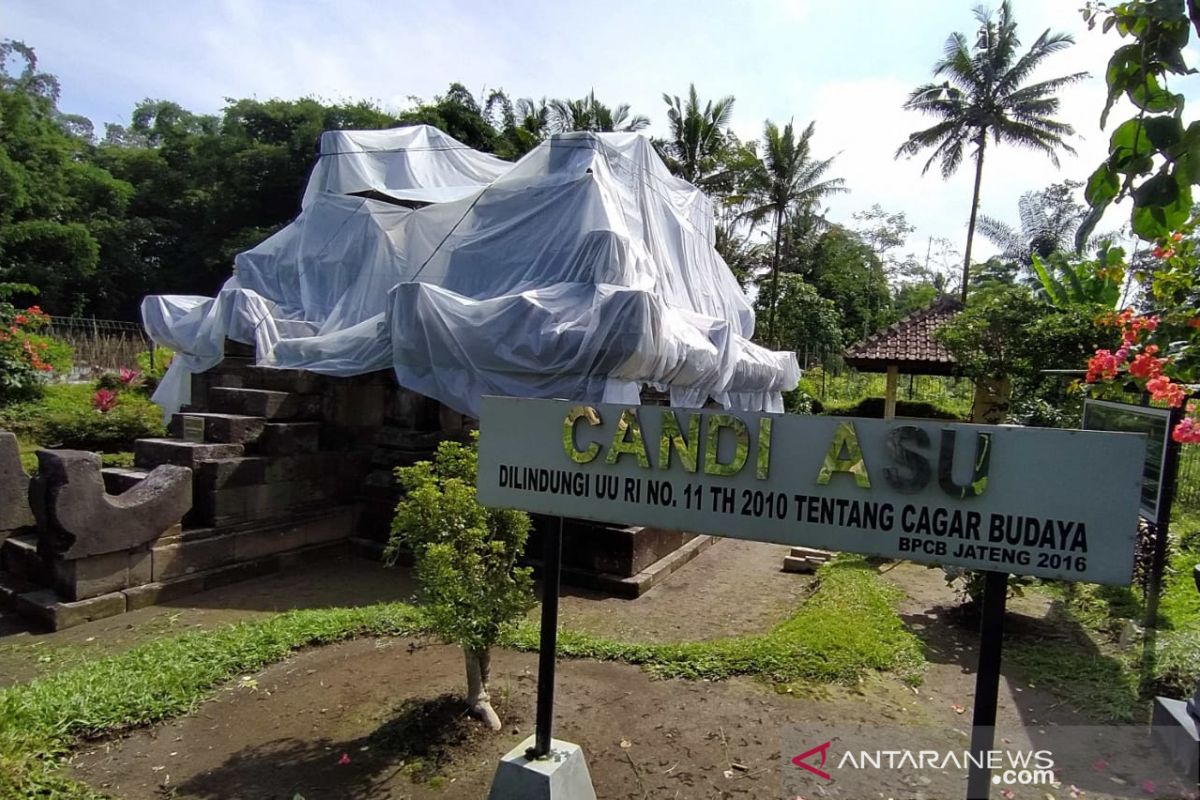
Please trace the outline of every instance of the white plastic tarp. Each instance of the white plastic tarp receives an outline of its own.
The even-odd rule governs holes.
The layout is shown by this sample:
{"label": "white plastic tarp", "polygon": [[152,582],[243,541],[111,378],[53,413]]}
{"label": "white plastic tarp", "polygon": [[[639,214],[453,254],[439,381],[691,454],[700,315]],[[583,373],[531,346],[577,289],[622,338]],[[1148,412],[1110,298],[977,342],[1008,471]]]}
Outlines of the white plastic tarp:
{"label": "white plastic tarp", "polygon": [[188,376],[220,363],[225,337],[254,345],[261,364],[346,376],[392,367],[399,383],[473,417],[484,394],[636,403],[642,384],[668,389],[676,405],[699,406],[711,398],[727,407],[782,411],[780,393],[795,387],[800,373],[794,354],[767,350],[750,341],[755,321],[751,305],[712,245],[714,214],[704,193],[671,175],[643,135],[575,133],[553,136],[514,165],[477,152],[431,127],[421,126],[383,131],[326,133],[297,220],[258,246],[235,257],[235,273],[215,298],[151,296],[142,303],[145,326],[152,339],[181,353],[154,398],[169,414],[188,401]]}

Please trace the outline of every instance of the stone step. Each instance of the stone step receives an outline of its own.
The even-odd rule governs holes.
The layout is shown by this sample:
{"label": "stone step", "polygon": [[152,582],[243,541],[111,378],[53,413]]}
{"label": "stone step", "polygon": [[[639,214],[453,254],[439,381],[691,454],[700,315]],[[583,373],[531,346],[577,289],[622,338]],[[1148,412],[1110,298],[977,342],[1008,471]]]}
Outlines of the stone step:
{"label": "stone step", "polygon": [[135,466],[150,469],[161,464],[171,464],[196,469],[199,464],[205,461],[216,459],[234,458],[243,455],[245,447],[241,444],[229,443],[198,443],[166,438],[149,438],[136,440],[134,444],[134,456]]}
{"label": "stone step", "polygon": [[321,422],[280,422],[266,423],[253,448],[253,453],[268,456],[286,456],[317,453],[320,447]]}
{"label": "stone step", "polygon": [[823,562],[828,560],[833,556],[830,552],[813,548],[798,546],[791,547],[790,555],[799,558],[807,558]]}
{"label": "stone step", "polygon": [[271,555],[347,539],[355,530],[359,512],[357,505],[336,506],[326,505],[321,510],[273,523],[245,525],[197,532],[185,531],[181,539],[155,545],[152,550],[152,581],[162,581]]}
{"label": "stone step", "polygon": [[188,527],[220,526],[256,520],[271,520],[299,512],[313,510],[336,501],[339,487],[337,475],[309,479],[225,487],[217,490],[200,492],[194,497],[193,506],[185,519]]}
{"label": "stone step", "polygon": [[204,428],[204,441],[211,443],[244,443],[256,440],[262,432],[263,427],[267,422],[265,417],[208,412],[198,413],[174,414],[168,426],[168,433],[174,438],[182,438],[184,434],[184,416],[202,419]]}
{"label": "stone step", "polygon": [[115,467],[109,467],[101,470],[106,492],[110,494],[120,494],[137,485],[146,478],[148,471]]}
{"label": "stone step", "polygon": [[273,420],[302,420],[319,418],[321,409],[321,397],[314,395],[306,395],[280,391],[257,389],[214,387],[209,392],[209,405],[213,411],[231,414],[238,414],[263,417]]}
{"label": "stone step", "polygon": [[316,479],[341,480],[358,482],[365,469],[365,460],[361,454],[337,452],[317,452],[282,456],[249,455],[202,462],[197,469],[194,484],[196,492],[211,491],[227,487]]}
{"label": "stone step", "polygon": [[322,375],[298,369],[289,369],[252,365],[244,368],[243,377],[245,387],[250,388],[306,394],[319,392],[322,387]]}
{"label": "stone step", "polygon": [[42,584],[47,582],[48,572],[42,559],[37,551],[37,533],[20,533],[9,536],[0,546],[0,569],[16,578],[33,583]]}
{"label": "stone step", "polygon": [[820,567],[822,562],[812,559],[802,557],[790,556],[786,556],[783,561],[783,571],[791,573],[813,573]]}

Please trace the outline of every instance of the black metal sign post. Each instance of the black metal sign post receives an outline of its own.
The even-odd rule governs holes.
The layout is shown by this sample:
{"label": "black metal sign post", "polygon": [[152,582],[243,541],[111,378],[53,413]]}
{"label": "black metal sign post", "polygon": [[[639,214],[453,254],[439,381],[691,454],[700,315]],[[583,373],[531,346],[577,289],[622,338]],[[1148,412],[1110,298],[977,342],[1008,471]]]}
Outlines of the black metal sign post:
{"label": "black metal sign post", "polygon": [[1007,595],[1008,573],[987,571],[985,577],[977,671],[970,750],[973,757],[969,768],[967,800],[988,800],[991,783],[991,771],[987,764],[986,753],[993,748],[994,742],[1002,653],[1004,618]]}
{"label": "black metal sign post", "polygon": [[560,592],[561,566],[561,550],[563,527],[563,520],[560,516],[555,532],[546,532],[543,547],[543,581],[538,676],[535,745],[526,751],[526,758],[533,760],[548,755],[551,748],[556,662],[558,607]]}

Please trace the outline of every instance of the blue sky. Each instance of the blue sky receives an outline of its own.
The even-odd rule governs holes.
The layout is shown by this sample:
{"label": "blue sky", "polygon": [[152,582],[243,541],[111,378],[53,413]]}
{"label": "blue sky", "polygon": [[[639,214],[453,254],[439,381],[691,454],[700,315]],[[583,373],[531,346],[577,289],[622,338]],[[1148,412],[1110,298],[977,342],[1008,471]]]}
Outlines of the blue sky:
{"label": "blue sky", "polygon": [[[37,50],[42,68],[60,76],[63,110],[87,115],[97,124],[126,121],[135,103],[144,98],[172,99],[197,112],[217,112],[227,97],[371,99],[393,110],[411,105],[413,97],[430,98],[458,80],[475,92],[503,87],[512,96],[580,96],[593,88],[605,103],[627,102],[653,120],[652,132],[661,132],[665,121],[662,93],[683,94],[694,81],[702,97],[736,96],[733,128],[744,138],[758,136],[765,118],[817,123],[816,153],[837,156],[834,169],[852,191],[829,204],[829,216],[840,222],[875,203],[906,212],[917,228],[909,248],[923,256],[928,236],[948,237],[960,248],[965,238],[972,174],[968,167],[946,182],[935,169],[921,177],[922,160],[895,161],[892,154],[909,133],[929,123],[900,107],[910,89],[927,79],[949,33],[974,30],[973,2],[942,0],[887,1],[763,0],[742,3],[670,2],[405,2],[241,0],[73,0],[0,0],[0,36],[23,40]],[[1043,78],[1089,69],[1094,77],[1064,93],[1061,118],[1075,126],[1078,157],[1064,156],[1060,170],[1034,152],[992,150],[984,171],[982,212],[1014,220],[1019,194],[1066,178],[1083,179],[1104,156],[1107,136],[1097,128],[1104,92],[1101,75],[1117,38],[1087,31],[1078,11],[1081,0],[1013,0],[1023,42],[1030,43],[1045,27],[1074,34],[1078,44],[1048,61]],[[1196,77],[1173,88],[1195,94]],[[1115,210],[1104,223],[1109,229],[1123,221]]]}

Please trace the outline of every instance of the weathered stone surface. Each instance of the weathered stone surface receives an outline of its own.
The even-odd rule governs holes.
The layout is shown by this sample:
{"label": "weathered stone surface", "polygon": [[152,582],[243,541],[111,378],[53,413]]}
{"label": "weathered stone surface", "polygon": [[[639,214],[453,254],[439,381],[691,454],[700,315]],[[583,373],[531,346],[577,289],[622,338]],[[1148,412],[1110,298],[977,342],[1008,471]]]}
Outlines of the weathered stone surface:
{"label": "weathered stone surface", "polygon": [[317,395],[308,395],[268,390],[220,387],[213,387],[209,392],[209,403],[213,410],[224,413],[264,417],[273,420],[296,420],[319,419],[321,410],[321,398]]}
{"label": "weathered stone surface", "polygon": [[53,630],[62,630],[80,624],[117,615],[126,612],[126,596],[121,592],[115,592],[79,601],[62,602],[51,588],[18,595],[15,601],[18,612],[25,616],[39,620]]}
{"label": "weathered stone surface", "polygon": [[37,584],[44,584],[47,579],[47,568],[44,560],[37,550],[37,532],[10,535],[0,546],[0,566],[6,572]]}
{"label": "weathered stone surface", "polygon": [[105,489],[110,494],[120,494],[134,487],[143,480],[149,474],[145,470],[111,467],[102,469],[101,473]]}
{"label": "weathered stone surface", "polygon": [[321,422],[292,422],[290,423],[270,423],[265,425],[255,445],[255,451],[261,454],[273,456],[283,456],[318,452],[321,429]]}
{"label": "weathered stone surface", "polygon": [[127,588],[130,584],[129,570],[131,555],[128,551],[118,551],[68,561],[56,559],[52,562],[53,572],[53,586],[60,597],[72,601],[82,600]]}
{"label": "weathered stone surface", "polygon": [[127,601],[127,609],[131,611],[159,603],[164,603],[204,590],[204,575],[193,575],[162,582],[152,582],[126,589],[122,591]]}
{"label": "weathered stone surface", "polygon": [[234,443],[205,443],[189,442],[166,438],[137,439],[134,444],[134,453],[135,465],[144,468],[151,468],[166,464],[195,469],[200,462],[210,459],[231,458],[243,455],[244,445]]}
{"label": "weathered stone surface", "polygon": [[244,443],[257,441],[267,421],[264,417],[209,412],[188,414],[174,414],[168,427],[168,432],[175,437],[182,437],[183,429],[183,417],[187,416],[200,418],[204,424],[204,441],[210,443]]}
{"label": "weathered stone surface", "polygon": [[189,575],[227,565],[235,560],[235,534],[226,536],[216,536],[196,541],[183,541],[173,544],[152,547],[152,579],[157,582],[185,575]]}
{"label": "weathered stone surface", "polygon": [[783,571],[791,573],[814,573],[821,563],[804,557],[786,556],[783,563]]}
{"label": "weathered stone surface", "polygon": [[133,488],[120,495],[107,495],[100,472],[100,458],[96,453],[64,450],[41,450],[37,452],[40,468],[31,496],[44,541],[57,556],[67,560],[136,548],[153,540],[180,520],[192,504],[191,470],[167,464],[157,467]]}
{"label": "weathered stone surface", "polygon": [[246,367],[244,372],[246,388],[253,388],[306,394],[320,392],[323,376],[305,370],[278,368],[255,365]]}
{"label": "weathered stone surface", "polygon": [[188,521],[200,525],[220,525],[232,522],[266,519],[283,516],[293,511],[336,500],[336,485],[339,476],[335,474],[312,480],[290,481],[255,484],[244,486],[227,486],[213,492],[200,492],[195,499],[195,507]]}
{"label": "weathered stone surface", "polygon": [[21,466],[18,441],[13,433],[0,430],[0,542],[5,536],[5,532],[33,525],[34,520],[29,501],[29,487],[30,479]]}

